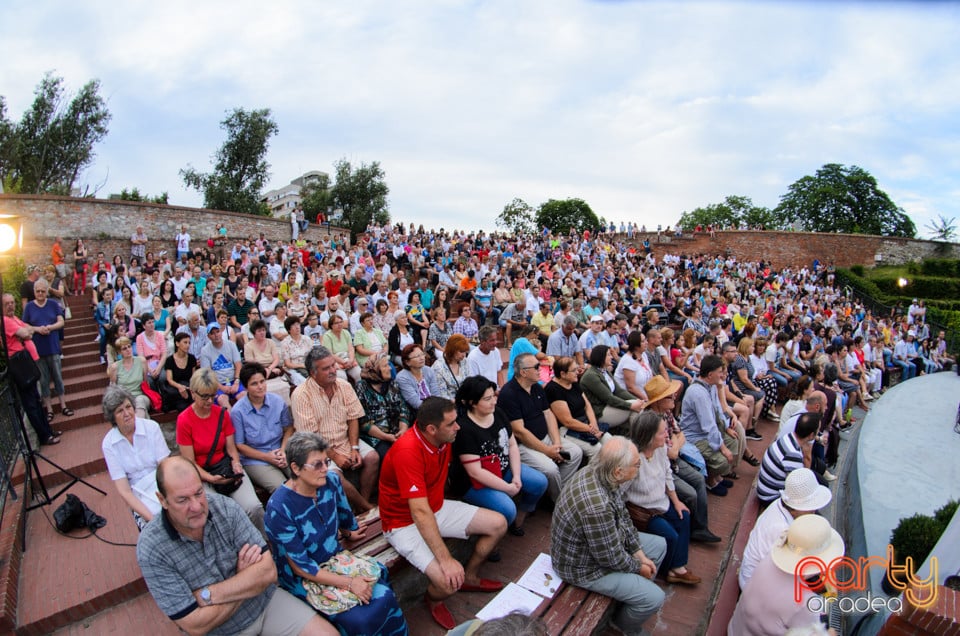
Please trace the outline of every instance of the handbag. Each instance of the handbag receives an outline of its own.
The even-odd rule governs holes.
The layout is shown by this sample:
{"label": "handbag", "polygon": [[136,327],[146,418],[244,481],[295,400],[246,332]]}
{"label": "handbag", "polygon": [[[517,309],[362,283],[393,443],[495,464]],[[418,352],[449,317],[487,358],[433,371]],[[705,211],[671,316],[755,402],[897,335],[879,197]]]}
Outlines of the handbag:
{"label": "handbag", "polygon": [[39,368],[25,348],[10,356],[8,365],[13,379],[19,389],[26,389],[38,382],[41,376]]}
{"label": "handbag", "polygon": [[161,396],[157,391],[150,387],[149,383],[146,380],[141,383],[140,388],[142,393],[149,398],[151,405],[151,409],[155,411],[162,411],[162,400]]}
{"label": "handbag", "polygon": [[[571,436],[593,445],[599,444],[599,439],[591,433],[567,429],[567,435]],[[605,422],[598,422],[598,427],[602,434],[608,433],[609,428],[609,424]],[[583,421],[587,418],[582,419],[576,418],[581,422],[589,425],[589,421]]]}
{"label": "handbag", "polygon": [[240,487],[241,483],[241,479],[237,477],[233,469],[231,457],[225,452],[222,458],[214,464],[210,463],[220,437],[225,410],[221,409],[216,431],[212,444],[205,463],[204,468],[208,473],[219,476],[228,477],[233,480],[225,484],[213,484],[214,490],[221,495],[230,495]]}
{"label": "handbag", "polygon": [[[314,609],[326,615],[334,615],[350,609],[358,605],[361,601],[354,593],[331,585],[325,585],[304,579],[303,584],[307,594],[306,600]],[[354,554],[347,549],[333,556],[320,566],[321,570],[344,576],[378,580],[381,575],[381,565],[376,561],[365,556]]]}
{"label": "handbag", "polygon": [[625,506],[635,528],[642,532],[646,531],[650,520],[662,513],[626,502]]}
{"label": "handbag", "polygon": [[[500,456],[495,454],[480,457],[463,462],[464,464],[476,462],[480,462],[480,468],[493,474],[499,478],[503,478],[502,466]],[[470,479],[474,489],[481,489],[487,487],[471,477]]]}

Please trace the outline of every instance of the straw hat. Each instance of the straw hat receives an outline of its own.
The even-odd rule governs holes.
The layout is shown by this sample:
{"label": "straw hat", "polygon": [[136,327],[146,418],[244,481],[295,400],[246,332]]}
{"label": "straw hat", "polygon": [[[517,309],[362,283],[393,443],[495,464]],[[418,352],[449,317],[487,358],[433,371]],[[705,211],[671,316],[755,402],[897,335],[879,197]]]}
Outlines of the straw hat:
{"label": "straw hat", "polygon": [[798,511],[810,512],[818,510],[829,504],[832,498],[832,492],[824,486],[820,485],[814,472],[807,468],[800,468],[793,471],[787,476],[784,488],[781,492],[781,500],[785,506]]}
{"label": "straw hat", "polygon": [[675,394],[683,384],[678,380],[672,380],[668,381],[660,375],[655,375],[644,385],[644,390],[648,397],[647,407],[657,401],[667,396]]}
{"label": "straw hat", "polygon": [[[844,545],[841,536],[833,529],[825,518],[811,513],[795,519],[771,551],[771,556],[774,563],[781,571],[793,575],[798,564],[807,557],[817,557],[826,565],[836,558],[844,555]],[[802,574],[808,576],[820,571],[815,563],[806,563]]]}

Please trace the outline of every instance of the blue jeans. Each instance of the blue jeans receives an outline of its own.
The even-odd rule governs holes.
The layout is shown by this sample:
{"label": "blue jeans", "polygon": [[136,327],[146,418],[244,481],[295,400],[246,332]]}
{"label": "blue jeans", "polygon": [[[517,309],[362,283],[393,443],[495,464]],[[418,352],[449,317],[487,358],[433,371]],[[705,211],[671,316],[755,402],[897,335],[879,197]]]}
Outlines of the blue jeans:
{"label": "blue jeans", "polygon": [[683,391],[687,389],[689,385],[689,381],[686,376],[674,373],[674,372],[668,369],[668,375],[672,380],[676,380],[681,382]]}
{"label": "blue jeans", "polygon": [[[654,582],[638,574],[614,572],[589,582],[576,582],[580,587],[619,600],[621,604],[613,619],[617,627],[627,634],[639,633],[644,622],[659,610],[665,599],[664,591]],[[638,533],[644,554],[659,567],[663,562],[667,551],[666,543],[662,537],[644,533]]]}
{"label": "blue jeans", "polygon": [[[512,524],[516,517],[518,506],[507,493],[486,487],[478,489],[472,488],[462,497],[464,501],[473,505],[501,513],[506,519],[508,524]],[[522,486],[519,496],[519,508],[527,512],[532,512],[535,508],[537,503],[546,491],[548,484],[547,478],[544,474],[529,466],[521,464],[521,476]],[[503,477],[508,483],[512,481],[512,471],[508,468],[504,473]]]}
{"label": "blue jeans", "polygon": [[794,381],[798,380],[802,375],[802,373],[791,368],[777,367],[779,371],[786,374]]}
{"label": "blue jeans", "polygon": [[903,381],[912,378],[916,373],[916,367],[913,365],[903,360],[897,359],[893,359],[893,364],[902,369],[901,380]]}
{"label": "blue jeans", "polygon": [[662,537],[666,540],[666,555],[660,569],[660,575],[665,578],[669,570],[678,568],[687,565],[690,533],[690,517],[689,512],[684,512],[681,518],[672,504],[664,514],[651,518],[648,524],[647,532]]}
{"label": "blue jeans", "polygon": [[776,373],[769,373],[770,377],[772,377],[777,384],[784,387],[789,384],[789,380],[786,378]]}

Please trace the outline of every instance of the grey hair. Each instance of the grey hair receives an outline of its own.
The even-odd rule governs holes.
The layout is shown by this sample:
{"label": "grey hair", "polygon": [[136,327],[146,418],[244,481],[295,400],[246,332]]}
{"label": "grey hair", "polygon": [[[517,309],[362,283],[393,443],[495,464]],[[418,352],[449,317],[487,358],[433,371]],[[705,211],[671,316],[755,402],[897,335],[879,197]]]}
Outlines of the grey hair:
{"label": "grey hair", "polygon": [[638,417],[632,418],[628,421],[628,433],[629,437],[640,450],[646,449],[651,443],[659,430],[663,418],[657,413],[650,410],[646,410],[638,414]]}
{"label": "grey hair", "polygon": [[549,632],[546,626],[540,618],[525,615],[517,611],[505,616],[485,622],[474,632],[474,636],[548,636]]}
{"label": "grey hair", "polygon": [[305,368],[310,375],[312,375],[316,363],[324,359],[333,355],[330,350],[323,346],[314,346],[306,356],[304,364]]}
{"label": "grey hair", "polygon": [[325,439],[316,433],[300,431],[293,434],[288,441],[285,450],[286,459],[288,464],[295,464],[299,467],[302,467],[311,453],[321,451],[326,451],[329,446]]}
{"label": "grey hair", "polygon": [[406,312],[403,310],[397,310],[393,315],[394,319],[398,318],[402,316],[406,316]]}
{"label": "grey hair", "polygon": [[105,391],[102,404],[104,419],[112,425],[116,427],[115,416],[116,411],[122,406],[125,401],[129,401],[131,405],[135,406],[135,400],[131,393],[118,385],[109,385]]}
{"label": "grey hair", "polygon": [[622,436],[612,436],[601,448],[591,462],[599,478],[610,486],[617,486],[618,482],[614,475],[616,470],[628,467],[633,451],[637,448],[630,439]]}
{"label": "grey hair", "polygon": [[577,319],[571,315],[567,315],[563,320],[562,325],[564,326],[575,327],[577,323]]}

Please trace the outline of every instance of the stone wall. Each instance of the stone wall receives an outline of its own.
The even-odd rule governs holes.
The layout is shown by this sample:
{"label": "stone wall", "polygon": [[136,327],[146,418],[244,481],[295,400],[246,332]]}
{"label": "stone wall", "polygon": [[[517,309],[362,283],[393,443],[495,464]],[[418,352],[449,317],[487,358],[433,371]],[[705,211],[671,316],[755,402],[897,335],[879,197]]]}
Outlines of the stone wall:
{"label": "stone wall", "polygon": [[[220,211],[138,202],[47,196],[0,194],[0,214],[19,215],[23,228],[24,242],[22,256],[29,263],[48,263],[54,238],[60,235],[70,263],[76,238],[82,238],[92,258],[102,249],[108,259],[117,253],[129,258],[130,248],[129,238],[141,224],[148,237],[147,251],[158,253],[161,249],[175,254],[175,237],[184,223],[192,237],[191,248],[198,249],[214,234],[218,223],[226,224],[229,238],[258,237],[261,232],[270,240],[291,239],[291,226],[289,220]],[[311,224],[304,237],[316,241],[328,233],[327,228]],[[331,228],[332,233],[348,237],[348,232],[340,228]]]}

